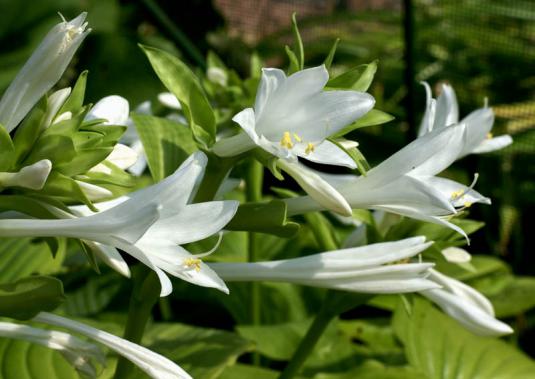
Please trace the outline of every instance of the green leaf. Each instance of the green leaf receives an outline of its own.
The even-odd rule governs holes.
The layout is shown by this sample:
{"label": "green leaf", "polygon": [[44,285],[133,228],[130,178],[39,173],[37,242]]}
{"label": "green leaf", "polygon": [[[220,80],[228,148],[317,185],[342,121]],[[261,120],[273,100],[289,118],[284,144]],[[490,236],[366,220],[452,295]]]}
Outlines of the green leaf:
{"label": "green leaf", "polygon": [[370,360],[359,366],[359,368],[342,373],[321,373],[315,376],[314,379],[356,379],[354,378],[363,379],[428,379],[428,377],[411,367],[405,366],[386,366],[379,362]]}
{"label": "green leaf", "polygon": [[288,74],[292,74],[298,71],[299,71],[299,61],[297,57],[293,51],[290,47],[286,45],[285,47],[285,51],[289,59],[289,61]]}
{"label": "green leaf", "polygon": [[0,124],[0,171],[6,171],[10,169],[13,165],[15,161],[15,149],[13,143],[9,134],[3,125]]}
{"label": "green leaf", "polygon": [[340,41],[340,38],[337,38],[333,44],[328,54],[323,63],[325,66],[327,70],[329,70],[332,64],[338,45]]}
{"label": "green leaf", "polygon": [[287,220],[286,215],[286,203],[279,200],[274,200],[267,203],[249,203],[240,205],[236,214],[232,220],[226,225],[225,229],[237,231],[248,231],[272,234],[282,237],[290,237],[296,234],[299,228],[298,224]]}
{"label": "green leaf", "polygon": [[119,292],[123,284],[119,277],[114,273],[90,278],[81,288],[66,294],[66,299],[61,308],[70,315],[75,316],[90,316],[98,313],[111,303]]}
{"label": "green leaf", "polygon": [[376,60],[371,63],[358,66],[336,77],[329,80],[326,86],[330,89],[348,89],[364,92],[368,90],[372,82],[377,69],[377,65],[378,61]]}
{"label": "green leaf", "polygon": [[79,76],[69,96],[64,103],[58,112],[58,116],[59,115],[65,112],[72,112],[73,114],[77,114],[83,105],[85,94],[86,86],[88,71],[84,70]]}
{"label": "green leaf", "polygon": [[67,164],[71,162],[76,156],[76,152],[71,138],[61,135],[46,135],[39,139],[32,150],[29,156],[24,160],[23,164],[24,166],[33,164],[43,159],[49,159],[52,163],[54,168],[62,163]]}
{"label": "green leaf", "polygon": [[132,118],[142,142],[148,162],[148,165],[154,180],[159,181],[173,173],[186,158],[197,149],[190,130],[182,124],[166,119],[148,115],[137,114],[133,113]]}
{"label": "green leaf", "polygon": [[505,342],[498,339],[476,336],[462,327],[459,323],[440,312],[423,299],[415,298],[410,318],[400,306],[395,312],[394,325],[395,331],[403,342],[407,358],[412,367],[422,372],[431,379],[445,379],[468,378],[489,379],[532,378],[535,371],[535,362],[521,352]]}
{"label": "green leaf", "polygon": [[487,295],[489,299],[492,303],[495,309],[496,316],[501,318],[512,317],[535,307],[535,277],[515,277],[498,293],[491,295]]}
{"label": "green leaf", "polygon": [[204,93],[198,79],[190,69],[180,60],[167,52],[147,46],[141,46],[156,73],[167,89],[175,95],[181,104],[184,113],[188,121],[194,137],[198,141],[206,147],[210,147],[215,141],[216,121],[214,112]]}
{"label": "green leaf", "polygon": [[199,328],[181,324],[172,323],[158,323],[149,328],[144,336],[144,343],[150,349],[155,351],[176,362],[195,378],[216,379],[226,367],[234,364],[239,356],[246,352],[251,351],[253,346],[250,342],[233,333],[209,328]]}
{"label": "green leaf", "polygon": [[64,301],[63,286],[61,281],[53,277],[39,276],[34,276],[23,278],[11,283],[0,284],[0,316],[13,318],[21,320],[26,320],[31,318],[41,311],[52,311]]}
{"label": "green leaf", "polygon": [[56,197],[57,198],[72,202],[82,202],[94,211],[98,211],[94,207],[92,203],[82,190],[75,180],[53,170],[49,175],[44,187],[39,192],[40,194],[44,194]]}
{"label": "green leaf", "polygon": [[378,125],[386,123],[392,121],[395,117],[391,115],[377,109],[372,109],[362,117],[357,120],[353,123],[345,127],[333,135],[332,138],[339,137],[343,136],[357,129],[364,127]]}
{"label": "green leaf", "polygon": [[304,68],[304,49],[302,40],[297,24],[296,16],[296,12],[295,11],[292,15],[292,28],[298,53],[298,66],[299,70],[303,70]]}
{"label": "green leaf", "polygon": [[[249,365],[241,364],[237,364],[227,368],[219,377],[219,379],[248,379],[252,378],[257,379],[276,379],[280,376],[280,372],[266,368]],[[302,377],[298,376],[294,379],[300,379],[304,377]]]}
{"label": "green leaf", "polygon": [[42,98],[39,102],[30,112],[23,121],[21,125],[17,128],[13,140],[15,151],[15,162],[22,162],[26,156],[32,149],[35,142],[40,136],[42,131],[41,129],[47,106],[46,102],[46,98]]}
{"label": "green leaf", "polygon": [[33,241],[28,238],[2,238],[0,241],[0,255],[2,258],[0,261],[0,283],[7,283],[15,281],[33,274],[47,275],[56,273],[61,269],[66,253],[65,251],[59,251],[54,259],[48,245],[42,240]]}
{"label": "green leaf", "polygon": [[40,379],[47,378],[70,379],[80,379],[79,375],[75,370],[59,352],[43,346],[24,341],[4,338],[0,338],[0,377],[3,379]]}

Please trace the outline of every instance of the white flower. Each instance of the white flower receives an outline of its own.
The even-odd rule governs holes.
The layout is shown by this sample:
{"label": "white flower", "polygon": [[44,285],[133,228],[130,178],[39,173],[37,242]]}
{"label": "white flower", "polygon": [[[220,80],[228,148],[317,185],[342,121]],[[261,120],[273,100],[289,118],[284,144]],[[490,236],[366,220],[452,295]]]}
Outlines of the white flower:
{"label": "white flower", "polygon": [[17,172],[0,172],[0,190],[4,187],[17,187],[26,188],[34,190],[41,190],[44,186],[52,168],[52,164],[50,160],[44,159],[24,167]]}
{"label": "white flower", "polygon": [[191,379],[191,376],[172,361],[146,348],[106,332],[72,320],[68,319],[46,312],[41,312],[32,320],[35,321],[65,328],[88,337],[104,345],[132,362],[153,379]]}
{"label": "white flower", "polygon": [[355,168],[355,164],[352,159],[335,145],[326,139],[371,110],[375,102],[371,95],[354,91],[322,91],[330,77],[324,65],[297,72],[287,77],[283,71],[278,69],[263,69],[254,107],[246,109],[234,116],[233,120],[239,124],[245,133],[221,140],[214,145],[213,150],[218,156],[233,156],[259,146],[270,153],[281,158],[295,160],[298,156],[314,162],[344,166]]}
{"label": "white flower", "polygon": [[43,95],[55,85],[62,75],[77,49],[85,37],[91,31],[87,28],[87,23],[84,22],[87,14],[84,12],[74,19],[68,22],[64,20],[52,28],[10,85],[0,101],[0,123],[4,125],[8,131],[13,130]]}
{"label": "white flower", "polygon": [[466,328],[479,335],[490,336],[496,336],[513,333],[513,331],[510,326],[498,320],[494,316],[494,310],[490,301],[477,291],[464,283],[448,277],[435,270],[431,270],[428,279],[443,287],[439,289],[432,289],[419,292],[425,297],[437,304],[442,310],[460,323]]}
{"label": "white flower", "polygon": [[66,218],[61,220],[4,219],[0,221],[0,236],[62,236],[97,242],[108,247],[103,249],[98,245],[90,246],[109,256],[106,262],[115,262],[112,267],[123,273],[128,274],[118,252],[110,247],[120,249],[131,255],[155,271],[159,277],[161,284],[161,295],[165,296],[172,292],[172,284],[164,272],[201,286],[216,288],[228,294],[228,289],[225,284],[200,258],[208,254],[192,255],[179,245],[201,240],[217,233],[231,220],[237,209],[238,201],[217,201],[194,204],[188,204],[195,192],[196,187],[202,178],[208,158],[201,151],[194,154],[181,165],[174,174],[156,184],[120,198],[96,205],[102,212],[93,215],[86,206],[70,207],[74,214],[81,217],[76,218],[56,208],[48,207],[59,217]]}
{"label": "white flower", "polygon": [[438,286],[425,278],[429,269],[433,265],[426,263],[405,263],[391,264],[413,257],[430,246],[432,242],[425,242],[425,237],[414,237],[398,241],[379,243],[356,248],[351,248],[333,251],[297,258],[277,261],[246,263],[212,263],[208,264],[226,281],[267,281],[284,282],[363,293],[401,293],[419,291],[423,288],[438,288]]}
{"label": "white flower", "polygon": [[86,121],[97,119],[105,119],[104,125],[127,125],[129,114],[129,104],[127,100],[120,96],[116,95],[112,95],[103,98],[96,103],[87,114],[85,118]]}
{"label": "white flower", "polygon": [[[364,208],[382,210],[447,226],[466,236],[462,230],[446,220],[460,209],[467,207],[477,202],[489,204],[490,200],[472,189],[475,182],[469,187],[451,180],[434,176],[454,162],[466,139],[465,126],[461,124],[435,130],[417,139],[368,172],[366,176],[321,174],[347,201],[353,209]],[[289,215],[322,209],[321,207],[308,197],[286,199]]]}
{"label": "white flower", "polygon": [[41,329],[24,325],[6,322],[0,322],[0,337],[23,340],[41,345],[58,351],[74,366],[76,370],[85,375],[91,377],[96,377],[96,373],[95,369],[91,363],[92,358],[101,364],[105,364],[105,357],[98,347],[90,343],[83,341],[78,338],[66,333],[58,331]]}
{"label": "white flower", "polygon": [[512,138],[508,135],[504,135],[497,137],[493,137],[491,131],[494,121],[494,112],[488,106],[475,110],[459,122],[459,110],[456,96],[452,86],[443,83],[441,93],[436,100],[432,98],[431,89],[427,83],[421,83],[425,86],[427,99],[426,110],[419,129],[419,137],[433,130],[459,123],[465,124],[467,128],[467,137],[457,159],[472,153],[483,153],[501,149],[512,143]]}

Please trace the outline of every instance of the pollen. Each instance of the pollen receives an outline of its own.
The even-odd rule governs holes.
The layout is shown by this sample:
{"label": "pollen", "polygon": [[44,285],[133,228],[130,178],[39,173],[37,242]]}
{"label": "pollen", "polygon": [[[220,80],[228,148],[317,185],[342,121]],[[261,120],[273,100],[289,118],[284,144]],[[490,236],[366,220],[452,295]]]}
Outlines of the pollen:
{"label": "pollen", "polygon": [[467,208],[471,207],[472,203],[470,202],[465,202],[464,205],[465,208]]}
{"label": "pollen", "polygon": [[194,268],[196,272],[200,272],[201,268],[201,260],[197,258],[188,258],[184,260],[184,265],[188,268]]}
{"label": "pollen", "polygon": [[292,141],[291,136],[289,131],[283,133],[283,136],[280,142],[280,144],[281,146],[286,148],[289,149],[293,148],[294,144]]}
{"label": "pollen", "polygon": [[454,191],[451,195],[451,200],[455,200],[463,196],[464,195],[464,191],[462,190],[457,190],[459,191]]}
{"label": "pollen", "polygon": [[486,139],[492,139],[493,138],[493,134],[490,132],[486,134]]}
{"label": "pollen", "polygon": [[309,142],[307,145],[306,149],[305,150],[305,154],[309,154],[315,151],[315,146],[314,144]]}
{"label": "pollen", "polygon": [[295,133],[293,133],[293,135],[294,139],[298,142],[302,142],[301,136],[300,138],[299,135]]}

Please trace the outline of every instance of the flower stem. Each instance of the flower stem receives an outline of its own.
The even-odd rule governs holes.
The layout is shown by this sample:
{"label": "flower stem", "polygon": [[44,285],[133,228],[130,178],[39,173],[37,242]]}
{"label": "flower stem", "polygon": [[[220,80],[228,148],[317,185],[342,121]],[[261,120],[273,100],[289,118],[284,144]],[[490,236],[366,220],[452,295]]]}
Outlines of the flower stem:
{"label": "flower stem", "polygon": [[[261,201],[262,197],[263,173],[264,174],[262,164],[255,160],[251,160],[247,173],[246,192],[247,201],[252,202],[257,202]],[[255,282],[251,282],[251,321],[252,325],[261,325],[260,290],[259,283]],[[252,232],[248,232],[248,262],[255,262],[258,258],[256,234]],[[254,365],[260,365],[260,357],[258,353],[253,353],[253,361]]]}
{"label": "flower stem", "polygon": [[[124,338],[135,343],[140,343],[143,336],[146,324],[151,314],[153,307],[159,299],[160,293],[160,284],[157,275],[147,267],[139,265],[133,273],[134,286],[131,296],[127,321],[124,334]],[[121,357],[119,359],[114,379],[127,379],[132,373],[134,366],[131,362]]]}
{"label": "flower stem", "polygon": [[224,159],[211,154],[207,153],[208,161],[203,179],[200,185],[194,200],[194,203],[213,201],[216,194],[222,183],[226,178],[230,170],[234,165],[238,159],[234,157]]}

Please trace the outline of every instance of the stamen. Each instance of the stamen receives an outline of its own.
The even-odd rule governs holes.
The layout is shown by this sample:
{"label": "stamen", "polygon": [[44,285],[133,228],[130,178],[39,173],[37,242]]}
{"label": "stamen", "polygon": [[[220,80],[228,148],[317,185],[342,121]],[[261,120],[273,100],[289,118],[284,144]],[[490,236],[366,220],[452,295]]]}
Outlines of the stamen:
{"label": "stamen", "polygon": [[474,188],[474,187],[477,182],[479,175],[480,174],[476,173],[474,174],[474,178],[472,182],[469,187],[468,187],[464,190],[460,190],[453,192],[451,196],[451,200],[453,201],[457,200],[461,198],[467,193]]}
{"label": "stamen", "polygon": [[286,148],[289,149],[293,148],[294,145],[291,138],[290,131],[289,133],[288,131],[283,133],[283,136],[280,142],[280,144],[281,146]]}
{"label": "stamen", "polygon": [[307,145],[306,149],[305,150],[305,154],[310,154],[310,153],[315,151],[315,146],[314,144],[309,142]]}
{"label": "stamen", "polygon": [[196,272],[200,272],[201,268],[201,263],[203,262],[199,259],[197,258],[188,258],[184,259],[184,265],[188,268],[194,268]]}
{"label": "stamen", "polygon": [[467,208],[471,207],[472,203],[470,202],[465,202],[464,205],[465,208]]}
{"label": "stamen", "polygon": [[294,139],[298,142],[302,142],[302,140],[299,136],[298,134],[294,133],[293,134]]}

